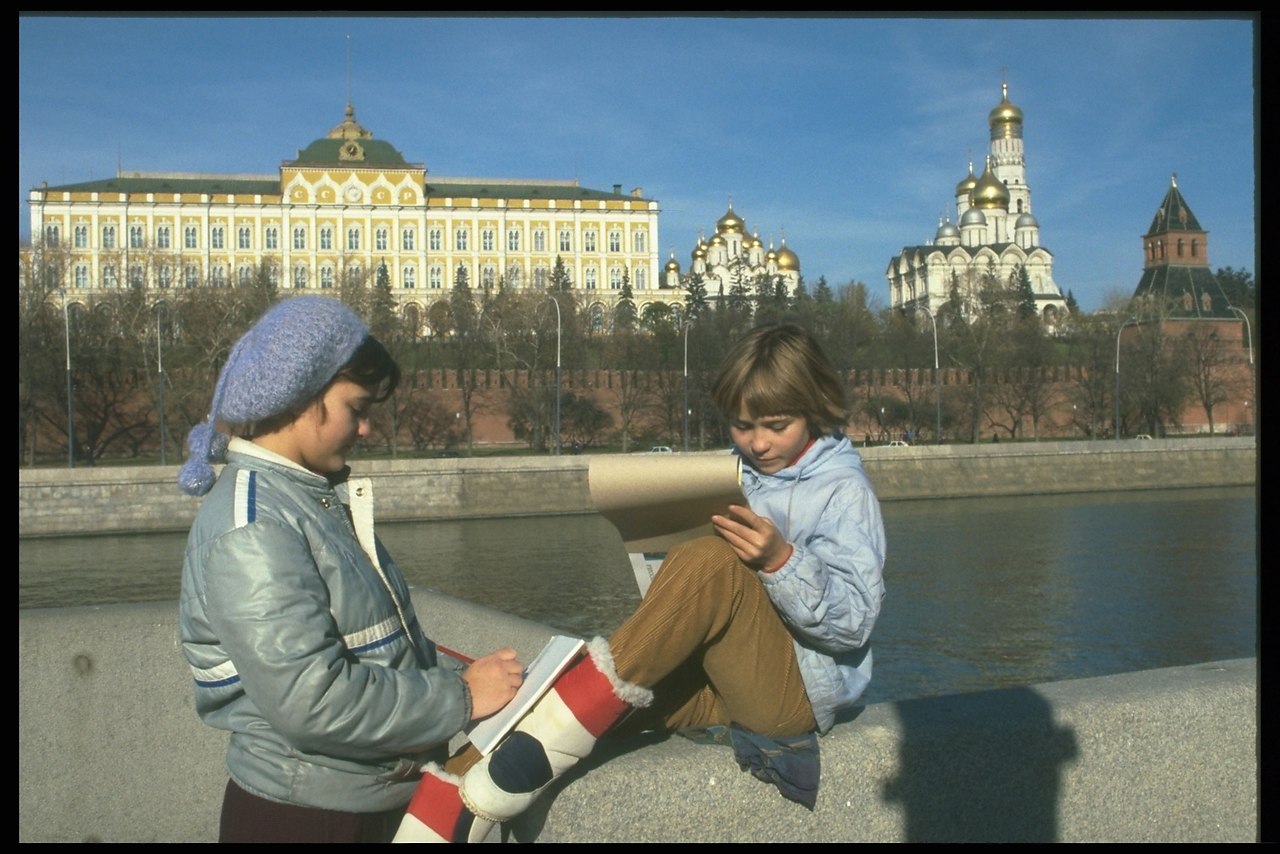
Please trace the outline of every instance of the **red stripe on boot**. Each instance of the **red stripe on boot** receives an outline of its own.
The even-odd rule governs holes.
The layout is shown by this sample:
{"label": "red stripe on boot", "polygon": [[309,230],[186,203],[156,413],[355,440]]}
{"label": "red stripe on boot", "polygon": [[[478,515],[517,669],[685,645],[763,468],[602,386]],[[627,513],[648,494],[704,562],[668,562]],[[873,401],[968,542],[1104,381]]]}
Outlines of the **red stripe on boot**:
{"label": "red stripe on boot", "polygon": [[427,771],[423,775],[407,808],[407,812],[444,840],[457,842],[460,834],[465,838],[466,829],[470,827],[470,821],[459,822],[465,811],[468,820],[471,816],[462,802],[457,784],[448,782]]}
{"label": "red stripe on boot", "polygon": [[581,725],[595,738],[599,738],[612,727],[627,710],[629,706],[615,695],[612,683],[597,667],[593,659],[588,655],[561,676],[553,688]]}

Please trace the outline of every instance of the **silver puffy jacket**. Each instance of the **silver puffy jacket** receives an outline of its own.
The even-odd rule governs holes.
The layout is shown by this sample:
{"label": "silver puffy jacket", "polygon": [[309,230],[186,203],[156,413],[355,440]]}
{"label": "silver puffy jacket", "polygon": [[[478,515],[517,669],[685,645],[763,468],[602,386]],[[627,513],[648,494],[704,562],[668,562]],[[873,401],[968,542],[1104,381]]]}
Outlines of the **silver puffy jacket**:
{"label": "silver puffy jacket", "polygon": [[232,440],[225,469],[199,509],[188,539],[182,576],[180,641],[195,682],[195,709],[205,724],[231,732],[226,764],[233,779],[249,792],[280,802],[352,812],[382,811],[406,805],[416,787],[420,763],[438,752],[470,719],[470,698],[455,661],[441,658],[418,624],[405,580],[373,534],[371,483],[366,480],[327,479],[246,441]]}

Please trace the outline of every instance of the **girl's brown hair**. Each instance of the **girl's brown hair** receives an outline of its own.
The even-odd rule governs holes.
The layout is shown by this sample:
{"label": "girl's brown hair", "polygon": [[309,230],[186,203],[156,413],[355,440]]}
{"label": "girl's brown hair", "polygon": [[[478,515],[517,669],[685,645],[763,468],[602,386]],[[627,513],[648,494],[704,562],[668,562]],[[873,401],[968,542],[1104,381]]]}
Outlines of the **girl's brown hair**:
{"label": "girl's brown hair", "polygon": [[813,438],[834,431],[842,431],[847,427],[848,407],[843,388],[837,373],[815,338],[807,330],[793,323],[763,325],[754,329],[735,344],[727,356],[712,389],[713,400],[727,419],[734,420],[744,408],[751,416],[789,415],[806,418]]}

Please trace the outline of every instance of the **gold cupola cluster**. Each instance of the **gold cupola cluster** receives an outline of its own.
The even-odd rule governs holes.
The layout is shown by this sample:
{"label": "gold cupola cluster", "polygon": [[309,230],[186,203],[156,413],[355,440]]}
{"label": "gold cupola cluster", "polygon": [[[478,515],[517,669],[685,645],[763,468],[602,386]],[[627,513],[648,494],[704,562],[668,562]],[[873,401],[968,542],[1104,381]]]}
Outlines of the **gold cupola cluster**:
{"label": "gold cupola cluster", "polygon": [[[775,279],[786,286],[790,294],[800,284],[800,260],[796,252],[787,246],[785,238],[776,250],[771,240],[767,250],[758,233],[748,232],[745,219],[735,211],[731,200],[727,210],[716,222],[710,238],[700,234],[690,254],[691,263],[687,275],[702,277],[710,292],[726,293],[733,283],[746,279],[764,281],[769,278],[771,287]],[[684,286],[684,276],[673,254],[663,269],[664,287],[675,289]]]}
{"label": "gold cupola cluster", "polygon": [[984,173],[978,180],[970,192],[970,200],[973,207],[984,210],[991,210],[995,209],[1008,210],[1010,199],[1010,193],[1005,184],[995,176],[992,159],[989,154],[986,159],[986,167]]}

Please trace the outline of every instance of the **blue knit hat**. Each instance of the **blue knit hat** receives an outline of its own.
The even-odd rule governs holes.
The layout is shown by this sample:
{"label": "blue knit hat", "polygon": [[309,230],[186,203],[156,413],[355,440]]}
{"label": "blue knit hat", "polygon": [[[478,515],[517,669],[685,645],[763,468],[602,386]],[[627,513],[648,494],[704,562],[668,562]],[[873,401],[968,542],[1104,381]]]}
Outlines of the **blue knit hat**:
{"label": "blue knit hat", "polygon": [[178,474],[178,484],[185,493],[199,497],[210,490],[215,480],[211,464],[223,462],[229,437],[217,429],[217,424],[246,425],[286,413],[317,396],[350,359],[369,333],[360,317],[335,297],[299,296],[284,299],[268,309],[232,349],[215,388],[208,419],[192,429],[188,437],[189,458]]}

